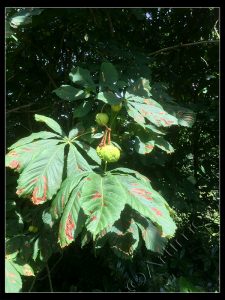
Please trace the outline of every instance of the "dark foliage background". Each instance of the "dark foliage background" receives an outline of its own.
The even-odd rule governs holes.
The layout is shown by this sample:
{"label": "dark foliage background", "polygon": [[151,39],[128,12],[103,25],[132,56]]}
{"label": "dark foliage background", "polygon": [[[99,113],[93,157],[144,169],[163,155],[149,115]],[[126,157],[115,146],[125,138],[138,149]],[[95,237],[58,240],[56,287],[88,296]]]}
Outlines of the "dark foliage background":
{"label": "dark foliage background", "polygon": [[[157,83],[160,94],[164,92],[174,98],[176,102],[196,112],[196,122],[192,128],[178,127],[170,129],[167,138],[175,149],[175,154],[167,155],[160,151],[143,157],[129,150],[129,144],[121,145],[126,154],[123,163],[149,177],[155,189],[160,191],[179,214],[177,238],[182,246],[170,256],[165,253],[162,266],[151,264],[146,264],[145,260],[154,261],[155,257],[143,253],[130,262],[119,259],[106,249],[105,254],[95,258],[91,244],[81,250],[78,244],[73,244],[62,253],[56,253],[51,256],[48,262],[51,273],[52,284],[54,291],[127,291],[131,290],[155,292],[191,291],[218,292],[219,260],[219,42],[195,43],[201,41],[214,41],[219,39],[219,10],[215,8],[145,8],[139,9],[79,8],[45,8],[40,14],[32,16],[32,23],[14,28],[8,26],[6,45],[6,142],[8,146],[23,137],[40,130],[42,126],[34,121],[34,113],[46,115],[56,120],[68,131],[76,121],[73,117],[74,104],[59,99],[52,91],[61,85],[70,83],[68,74],[73,66],[87,67],[97,79],[100,64],[107,60],[114,64],[124,77],[137,78],[141,76],[150,80],[150,84],[156,84],[155,92],[157,97]],[[49,282],[45,267],[32,287],[33,278],[24,277],[24,291],[49,291]],[[15,195],[16,177],[12,171],[7,171],[7,199],[11,198],[16,199],[17,205],[21,205]],[[8,8],[6,14],[7,21],[20,9]],[[139,273],[145,274],[145,282],[138,282]],[[189,225],[194,232],[190,232]],[[178,46],[170,49],[161,49]]]}

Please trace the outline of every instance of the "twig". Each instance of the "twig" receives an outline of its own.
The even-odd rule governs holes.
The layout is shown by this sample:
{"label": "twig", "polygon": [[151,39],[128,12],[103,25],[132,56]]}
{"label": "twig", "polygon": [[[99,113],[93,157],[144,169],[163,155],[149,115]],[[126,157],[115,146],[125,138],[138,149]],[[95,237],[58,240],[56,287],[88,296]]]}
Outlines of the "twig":
{"label": "twig", "polygon": [[36,110],[30,110],[26,112],[33,113],[34,113],[42,111],[47,109],[52,106],[46,106],[46,107]]}
{"label": "twig", "polygon": [[51,278],[50,272],[47,261],[46,263],[46,267],[48,275],[49,283],[50,287],[50,291],[53,292],[55,292],[53,290]]}
{"label": "twig", "polygon": [[17,111],[23,108],[29,107],[35,104],[36,103],[31,103],[29,104],[23,105],[13,109],[7,111],[6,114],[16,111]]}
{"label": "twig", "polygon": [[183,44],[182,43],[174,46],[164,48],[156,51],[149,54],[147,55],[150,56],[162,53],[163,52],[171,50],[182,47],[186,47],[196,45],[203,44],[212,43],[216,43],[220,41],[218,40],[203,40],[205,41],[200,41],[191,43]]}
{"label": "twig", "polygon": [[[57,265],[61,260],[63,257],[63,255],[61,255],[61,256],[56,262],[53,266],[50,271],[50,273],[53,272],[53,271]],[[36,279],[40,281],[45,279],[48,275],[47,273],[46,275],[42,276],[43,277]]]}
{"label": "twig", "polygon": [[31,292],[33,288],[36,281],[38,275],[37,274],[32,282],[30,289],[29,288],[28,292]]}
{"label": "twig", "polygon": [[59,88],[58,87],[51,76],[47,70],[43,65],[42,68],[46,73],[50,81],[55,88]]}

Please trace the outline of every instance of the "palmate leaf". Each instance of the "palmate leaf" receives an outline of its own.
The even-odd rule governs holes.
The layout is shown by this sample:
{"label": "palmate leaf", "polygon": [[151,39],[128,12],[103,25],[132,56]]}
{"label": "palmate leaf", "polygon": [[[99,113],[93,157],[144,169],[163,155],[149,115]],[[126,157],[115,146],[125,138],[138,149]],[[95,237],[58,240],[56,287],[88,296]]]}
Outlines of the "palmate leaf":
{"label": "palmate leaf", "polygon": [[[18,141],[9,148],[11,150],[6,156],[5,162],[6,166],[17,171],[21,174],[18,180],[17,192],[16,192],[19,197],[23,197],[30,198],[34,204],[41,204],[50,199],[55,195],[61,184],[64,167],[65,162],[67,166],[67,176],[88,170],[91,171],[93,167],[89,165],[85,158],[81,155],[72,141],[83,129],[83,128],[79,122],[76,127],[70,131],[69,136],[64,138],[57,134],[45,131],[34,133],[29,136]],[[102,162],[97,155],[96,150],[86,144],[87,143],[76,141],[77,146],[84,150],[91,159],[99,164]],[[51,119],[40,115],[35,115],[36,120],[44,122],[60,134],[62,130],[58,123]],[[66,156],[64,154],[64,149],[66,145],[70,148]]]}
{"label": "palmate leaf", "polygon": [[[139,238],[138,229],[139,228],[148,250],[161,252],[165,244],[167,239],[175,234],[176,226],[170,215],[170,210],[169,206],[163,197],[152,188],[148,179],[136,171],[125,168],[117,168],[103,175],[98,174],[92,171],[80,173],[79,175],[73,175],[66,179],[57,195],[53,201],[51,211],[55,218],[61,218],[60,224],[59,235],[60,244],[63,247],[71,243],[84,228],[88,232],[92,234],[94,241],[96,238],[96,247],[99,248],[108,240],[111,247],[119,256],[132,256],[138,245]],[[125,206],[129,207],[128,213],[124,210]]]}
{"label": "palmate leaf", "polygon": [[[120,214],[124,207],[126,194],[122,189],[118,188],[118,184],[116,179],[113,175],[105,176],[99,175],[93,172],[89,173],[85,172],[80,174],[80,176],[73,176],[64,182],[62,187],[55,198],[51,209],[53,216],[57,217],[62,214],[60,229],[59,234],[60,244],[64,246],[73,240],[77,233],[75,229],[77,225],[77,219],[80,214],[82,220],[84,221],[83,212],[86,216],[86,220],[85,224],[88,231],[92,233],[94,239],[101,231],[109,225],[114,223],[120,216]],[[63,197],[64,209],[61,205],[62,199]],[[81,183],[79,181],[84,177]]]}

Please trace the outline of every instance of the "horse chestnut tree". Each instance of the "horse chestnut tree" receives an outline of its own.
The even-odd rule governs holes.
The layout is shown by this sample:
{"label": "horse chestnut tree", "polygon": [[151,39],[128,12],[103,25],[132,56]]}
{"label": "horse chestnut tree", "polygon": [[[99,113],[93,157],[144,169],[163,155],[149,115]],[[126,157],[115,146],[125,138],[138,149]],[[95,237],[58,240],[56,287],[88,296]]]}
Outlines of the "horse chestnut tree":
{"label": "horse chestnut tree", "polygon": [[[75,126],[67,133],[55,120],[48,116],[35,114],[35,121],[44,123],[50,130],[34,132],[30,135],[19,140],[9,147],[6,157],[6,166],[14,170],[18,175],[16,195],[30,204],[30,219],[26,221],[29,235],[21,239],[22,243],[29,243],[29,259],[33,261],[34,267],[36,261],[47,261],[53,252],[59,251],[73,242],[77,243],[77,237],[80,236],[82,245],[88,244],[93,239],[97,254],[105,244],[117,255],[126,259],[131,259],[138,251],[141,239],[148,251],[161,253],[165,247],[167,242],[176,233],[176,225],[172,217],[172,210],[168,202],[152,186],[150,180],[135,170],[124,167],[127,149],[141,155],[151,155],[151,151],[159,149],[169,154],[174,151],[173,147],[165,138],[167,128],[174,126],[192,127],[191,119],[181,119],[185,112],[192,112],[171,102],[153,98],[149,81],[144,78],[140,78],[134,82],[128,79],[122,90],[118,73],[110,62],[103,62],[100,68],[100,82],[95,82],[88,70],[78,67],[72,69],[70,75],[71,85],[63,85],[53,91],[62,101],[69,101],[74,107],[74,118]],[[8,268],[15,273],[19,283],[19,267],[11,264]],[[15,257],[23,257],[26,249],[15,252]],[[114,70],[113,87],[111,77],[112,70]],[[28,268],[24,261],[24,269]],[[31,220],[36,220],[34,225]],[[125,217],[121,218],[122,212]]]}

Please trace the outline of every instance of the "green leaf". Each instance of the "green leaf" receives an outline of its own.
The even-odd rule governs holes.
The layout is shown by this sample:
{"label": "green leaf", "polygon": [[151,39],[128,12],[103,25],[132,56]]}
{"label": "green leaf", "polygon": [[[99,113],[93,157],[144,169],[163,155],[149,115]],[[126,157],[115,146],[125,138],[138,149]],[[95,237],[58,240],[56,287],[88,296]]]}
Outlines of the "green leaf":
{"label": "green leaf", "polygon": [[47,125],[54,131],[59,134],[63,136],[65,135],[59,124],[51,118],[41,115],[35,114],[35,120],[37,121],[46,123],[46,125]]}
{"label": "green leaf", "polygon": [[165,135],[167,133],[161,129],[159,130],[156,126],[148,124],[149,125],[145,125],[145,129],[147,129],[151,132],[153,132],[161,135]]}
{"label": "green leaf", "polygon": [[155,143],[154,140],[149,141],[145,143],[146,142],[142,142],[140,138],[137,135],[135,138],[135,142],[134,147],[137,152],[137,153],[142,154],[147,154],[151,152],[154,148]]}
{"label": "green leaf", "polygon": [[85,130],[83,125],[80,121],[79,123],[77,123],[74,127],[69,133],[69,139],[73,139],[74,138],[78,135],[84,133]]}
{"label": "green leaf", "polygon": [[67,175],[68,177],[74,174],[81,172],[87,171],[91,171],[92,170],[89,164],[88,163],[79,152],[73,144],[70,144],[69,151],[67,159]]}
{"label": "green leaf", "polygon": [[8,21],[6,21],[5,24],[5,36],[6,38],[10,38],[13,34],[13,32],[10,27],[10,25]]}
{"label": "green leaf", "polygon": [[[139,237],[138,226],[142,233],[147,249],[160,252],[166,242],[165,237],[172,237],[175,231],[176,226],[170,216],[169,206],[162,196],[152,189],[148,179],[136,171],[125,168],[119,168],[106,173],[102,176],[92,171],[83,172],[79,174],[72,174],[63,183],[52,204],[51,212],[55,219],[61,217],[59,235],[61,248],[71,243],[83,229],[91,233],[95,241],[96,238],[96,247],[101,248],[107,239],[115,254],[127,258],[133,255],[138,246]],[[83,231],[82,236],[83,244],[86,239]],[[135,177],[131,176],[132,173]]]}
{"label": "green leaf", "polygon": [[22,286],[22,282],[21,277],[17,270],[16,269],[12,260],[5,259],[5,289],[6,293],[14,293],[21,292]]}
{"label": "green leaf", "polygon": [[93,234],[93,239],[105,228],[109,225],[114,223],[120,216],[120,214],[123,209],[125,205],[126,198],[126,194],[124,190],[118,184],[116,177],[110,174],[103,177],[97,174],[93,173],[85,183],[84,183],[81,195],[81,206],[88,217],[86,224],[87,230]]}
{"label": "green leaf", "polygon": [[182,276],[180,276],[178,282],[179,282],[180,292],[201,292],[204,291],[200,288],[194,286],[189,280]]}
{"label": "green leaf", "polygon": [[130,259],[134,254],[138,247],[139,243],[139,235],[138,228],[135,222],[132,217],[133,216],[132,211],[127,205],[121,214],[120,219],[115,222],[113,226],[109,226],[109,228],[102,231],[99,236],[96,242],[97,246],[95,247],[100,248],[104,245],[107,240],[110,246],[117,256],[126,259]]}
{"label": "green leaf", "polygon": [[140,125],[145,128],[145,118],[140,114],[138,110],[136,110],[133,106],[128,103],[130,102],[126,103],[125,102],[125,106],[130,117],[134,119],[134,121]]}
{"label": "green leaf", "polygon": [[162,254],[167,242],[167,239],[161,236],[161,235],[157,227],[153,225],[153,223],[149,220],[137,214],[136,214],[134,218],[135,221],[137,225],[140,229],[142,237],[145,243],[146,248],[154,252],[158,252],[158,253]]}
{"label": "green leaf", "polygon": [[76,187],[72,192],[70,198],[66,204],[60,223],[60,227],[59,234],[61,248],[66,246],[76,239],[76,238],[81,231],[85,223],[86,217],[83,211],[80,207],[80,203],[79,199],[80,191],[81,184]]}
{"label": "green leaf", "polygon": [[54,137],[61,137],[57,135],[57,134],[45,131],[39,131],[41,132],[33,133],[29,136],[21,139],[19,140],[15,143],[9,147],[7,148],[10,150],[29,143],[37,139],[48,139]]}
{"label": "green leaf", "polygon": [[74,118],[80,118],[85,116],[90,112],[92,107],[92,103],[88,101],[85,101],[77,107],[75,109],[73,115]]}
{"label": "green leaf", "polygon": [[162,137],[155,137],[155,146],[156,146],[169,154],[173,153],[174,151],[174,149],[171,144]]}
{"label": "green leaf", "polygon": [[71,176],[64,180],[56,196],[53,200],[51,207],[50,212],[53,218],[58,219],[63,213],[65,207],[69,199],[70,195],[74,188],[76,188],[82,179],[88,176],[92,171],[91,172],[87,171],[87,172],[78,173]]}
{"label": "green leaf", "polygon": [[99,165],[101,165],[101,160],[97,154],[96,150],[90,146],[85,143],[81,141],[75,140],[74,142],[83,150],[84,150],[87,155],[94,161]]}
{"label": "green leaf", "polygon": [[164,108],[167,112],[176,117],[178,121],[178,125],[186,127],[192,127],[195,122],[196,118],[196,113],[189,109],[181,106],[175,103],[171,103],[163,102],[161,101]]}
{"label": "green leaf", "polygon": [[118,80],[118,73],[116,69],[113,64],[107,62],[103,62],[101,65],[100,72],[100,86],[101,88],[108,87],[113,88],[115,84]]}
{"label": "green leaf", "polygon": [[66,179],[63,183],[60,190],[57,194],[52,203],[51,210],[52,217],[57,219],[61,217],[60,223],[59,238],[61,247],[64,247],[72,242],[80,232],[84,224],[85,218],[83,213],[80,207],[80,191],[84,182],[80,180],[87,178],[87,176],[91,174],[91,172],[84,172],[79,174],[75,174]]}
{"label": "green leaf", "polygon": [[85,99],[86,98],[86,94],[84,90],[78,89],[72,86],[68,85],[61,85],[60,87],[52,91],[56,94],[56,95],[62,99],[62,100],[73,101],[81,99]]}
{"label": "green leaf", "polygon": [[126,95],[125,95],[127,102],[126,106],[128,110],[128,113],[137,123],[144,124],[146,123],[146,119],[158,127],[160,126],[167,127],[178,124],[177,118],[167,113],[158,103],[151,99],[144,99],[138,96],[133,95],[126,92]]}
{"label": "green leaf", "polygon": [[168,209],[167,210],[168,205],[164,198],[152,188],[149,182],[144,183],[143,181],[139,181],[132,176],[128,175],[126,176],[116,175],[118,179],[118,183],[122,186],[127,193],[127,202],[133,209],[137,211],[142,215],[148,218],[155,224],[160,227],[161,232],[161,236],[166,237],[170,237],[174,235],[176,228],[175,224],[170,216]]}
{"label": "green leaf", "polygon": [[17,12],[19,13],[14,14],[10,21],[10,25],[15,28],[19,27],[18,26],[30,24],[32,21],[32,17],[33,15],[37,15],[41,14],[44,9],[34,9],[26,8],[21,11]]}
{"label": "green leaf", "polygon": [[98,92],[97,99],[102,101],[103,101],[103,102],[111,105],[115,105],[121,103],[121,98],[117,97],[113,92],[100,92],[99,94]]}
{"label": "green leaf", "polygon": [[28,144],[22,145],[12,150],[6,155],[5,162],[6,167],[10,167],[12,169],[21,173],[24,169],[33,159],[38,153],[44,150],[48,147],[58,144],[61,140],[53,139],[48,139],[46,140],[39,140]]}
{"label": "green leaf", "polygon": [[26,263],[22,265],[19,264],[14,262],[14,264],[13,264],[15,268],[21,275],[26,276],[35,276],[34,273],[34,272],[31,266],[30,265]]}
{"label": "green leaf", "polygon": [[34,204],[40,204],[51,198],[57,191],[61,185],[63,168],[64,164],[64,151],[65,143],[60,145],[52,145],[40,152],[34,157],[32,161],[24,170],[20,176],[18,180],[17,194],[20,196],[31,196],[32,193],[31,201],[32,200]]}
{"label": "green leaf", "polygon": [[142,181],[144,182],[142,183],[149,183],[150,181],[147,177],[134,170],[127,168],[123,168],[119,167],[121,168],[117,168],[110,171],[113,174],[118,174],[123,175],[120,173],[124,173],[124,176],[127,176],[129,174],[135,175],[136,178]]}
{"label": "green leaf", "polygon": [[95,85],[91,77],[90,72],[89,70],[81,68],[82,67],[74,67],[69,74],[69,76],[72,82],[82,86],[86,88],[88,87],[95,90]]}

